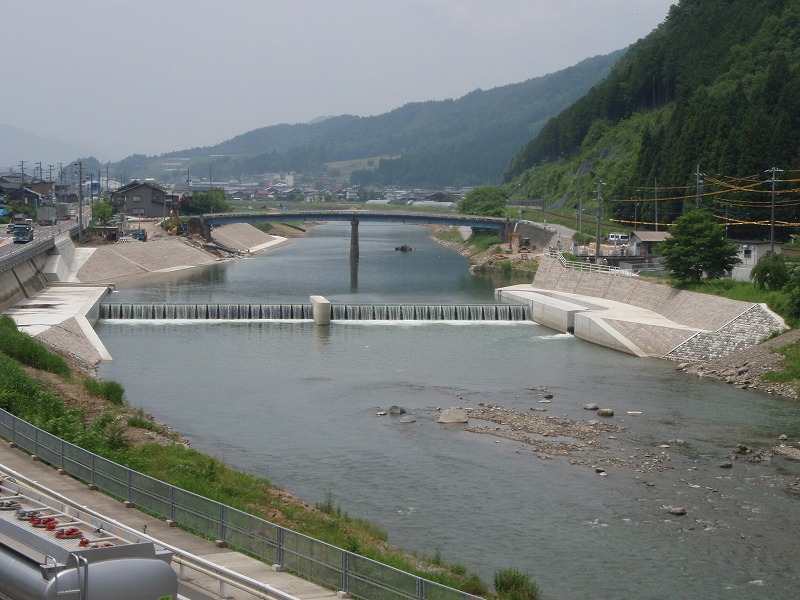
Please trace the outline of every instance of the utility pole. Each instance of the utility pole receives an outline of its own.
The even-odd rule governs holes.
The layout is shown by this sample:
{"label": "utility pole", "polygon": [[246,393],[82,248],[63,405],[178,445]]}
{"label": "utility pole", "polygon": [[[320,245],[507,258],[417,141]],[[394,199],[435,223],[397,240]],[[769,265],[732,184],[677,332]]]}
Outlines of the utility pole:
{"label": "utility pole", "polygon": [[654,195],[655,197],[655,219],[654,217],[655,225],[655,231],[658,232],[658,183],[656,177],[654,181],[655,183]]}
{"label": "utility pole", "polygon": [[79,208],[78,212],[79,222],[79,230],[78,239],[80,240],[83,236],[83,213],[82,209],[83,199],[83,192],[82,188],[83,180],[83,165],[82,161],[78,161],[78,196]]}
{"label": "utility pole", "polygon": [[63,163],[59,162],[59,180],[60,184],[59,193],[59,203],[64,201],[63,197],[64,183],[64,174]]}
{"label": "utility pole", "polygon": [[771,204],[770,227],[770,251],[774,256],[774,235],[775,213],[776,173],[784,171],[775,167],[770,168],[772,169],[768,169],[764,172],[771,172]]}
{"label": "utility pole", "polygon": [[50,185],[50,190],[51,196],[50,198],[51,202],[55,201],[55,196],[53,186],[53,181],[52,174],[54,167],[55,166],[50,164],[49,166],[48,164],[48,182]]}
{"label": "utility pole", "polygon": [[602,180],[598,181],[597,202],[597,212],[596,235],[595,262],[596,266],[600,264],[601,248],[601,221],[603,212],[602,207],[602,203],[601,186],[606,185]]}
{"label": "utility pole", "polygon": [[702,178],[704,174],[700,172],[700,165],[698,164],[696,168],[695,176],[696,178],[696,206],[699,207],[700,205],[700,196],[702,192],[702,188],[703,182]]}

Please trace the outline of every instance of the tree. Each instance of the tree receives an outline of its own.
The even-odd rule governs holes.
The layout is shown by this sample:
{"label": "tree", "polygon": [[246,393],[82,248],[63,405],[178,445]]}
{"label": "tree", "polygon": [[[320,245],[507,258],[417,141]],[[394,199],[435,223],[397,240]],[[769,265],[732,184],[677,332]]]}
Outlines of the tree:
{"label": "tree", "polygon": [[105,202],[101,201],[92,204],[92,220],[94,225],[99,226],[109,226],[113,222],[114,212],[115,212],[113,206]]}
{"label": "tree", "polygon": [[230,207],[225,197],[223,190],[219,188],[214,188],[207,192],[194,193],[188,201],[187,212],[194,214],[215,213],[226,212],[230,211]]}
{"label": "tree", "polygon": [[773,291],[777,291],[783,289],[790,280],[791,274],[785,255],[769,252],[760,258],[751,273],[750,278],[758,288]]}
{"label": "tree", "polygon": [[699,282],[705,273],[706,279],[719,279],[734,268],[740,261],[738,257],[738,247],[725,237],[724,227],[718,224],[711,213],[704,209],[696,209],[676,219],[674,226],[670,229],[671,237],[660,243],[655,251],[662,256],[665,264],[679,280],[686,281]]}
{"label": "tree", "polygon": [[457,208],[460,213],[470,215],[494,217],[502,217],[506,215],[507,195],[504,191],[497,187],[488,185],[479,187],[466,194],[466,196],[458,203]]}

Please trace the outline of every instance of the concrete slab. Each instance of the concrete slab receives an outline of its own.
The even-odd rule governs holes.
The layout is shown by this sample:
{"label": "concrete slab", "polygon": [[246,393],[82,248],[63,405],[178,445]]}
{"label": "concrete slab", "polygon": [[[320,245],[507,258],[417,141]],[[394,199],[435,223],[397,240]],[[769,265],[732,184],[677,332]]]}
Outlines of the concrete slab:
{"label": "concrete slab", "polygon": [[[538,323],[564,333],[571,333],[580,339],[640,357],[662,357],[675,346],[674,340],[685,340],[701,330],[678,323],[652,310],[606,298],[540,288],[529,283],[497,289],[497,297],[527,304],[530,308],[532,319]],[[637,335],[642,331],[646,331],[649,335]]]}
{"label": "concrete slab", "polygon": [[32,296],[21,301],[3,313],[10,316],[15,322],[20,330],[34,337],[39,336],[52,328],[63,324],[73,319],[78,325],[84,338],[93,346],[102,360],[111,360],[111,356],[93,328],[97,318],[97,306],[110,290],[109,286],[77,286],[62,285],[47,288]]}

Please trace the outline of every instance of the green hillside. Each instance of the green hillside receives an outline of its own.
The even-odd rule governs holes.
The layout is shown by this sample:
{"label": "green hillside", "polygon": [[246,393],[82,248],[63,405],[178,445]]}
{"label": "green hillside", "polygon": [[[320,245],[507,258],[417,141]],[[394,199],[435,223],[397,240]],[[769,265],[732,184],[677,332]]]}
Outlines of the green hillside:
{"label": "green hillside", "polygon": [[790,0],[684,0],[672,8],[666,21],[648,36],[633,45],[604,81],[552,120],[513,159],[503,179],[517,193],[555,203],[594,202],[600,180],[606,215],[631,222],[636,218],[640,227],[653,227],[657,197],[660,223],[672,221],[686,206],[705,205],[731,228],[731,237],[765,237],[770,208],[772,168],[777,166],[775,216],[780,236],[786,237],[797,225],[796,208],[791,199],[800,166],[800,3]]}
{"label": "green hillside", "polygon": [[366,184],[389,184],[418,187],[498,183],[514,154],[541,129],[545,122],[575,101],[607,74],[624,51],[619,51],[608,55],[591,58],[565,70],[519,83],[486,90],[476,90],[459,99],[411,103],[382,115],[367,117],[342,115],[307,124],[277,125],[253,130],[211,147],[189,149],[150,158],[136,154],[120,162],[117,168],[133,176],[169,179],[172,172],[177,179],[185,178],[187,168],[196,173],[213,173],[214,179],[269,172],[296,172],[318,175],[324,174],[326,163],[374,158],[374,167],[357,171],[353,181]]}

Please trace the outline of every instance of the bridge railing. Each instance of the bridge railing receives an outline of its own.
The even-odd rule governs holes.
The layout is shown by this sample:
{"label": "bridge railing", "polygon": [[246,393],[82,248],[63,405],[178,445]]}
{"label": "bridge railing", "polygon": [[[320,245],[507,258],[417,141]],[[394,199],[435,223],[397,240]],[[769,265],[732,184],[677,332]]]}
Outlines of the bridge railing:
{"label": "bridge railing", "polygon": [[346,592],[357,598],[389,600],[478,600],[476,596],[433,582],[285,528],[226,505],[171,485],[113,462],[63,440],[5,411],[0,409],[0,436],[49,464],[113,496],[131,503],[162,518],[172,520],[183,526],[214,539],[222,540],[234,549],[245,552],[262,560],[267,564],[276,564],[307,579],[329,588]]}

